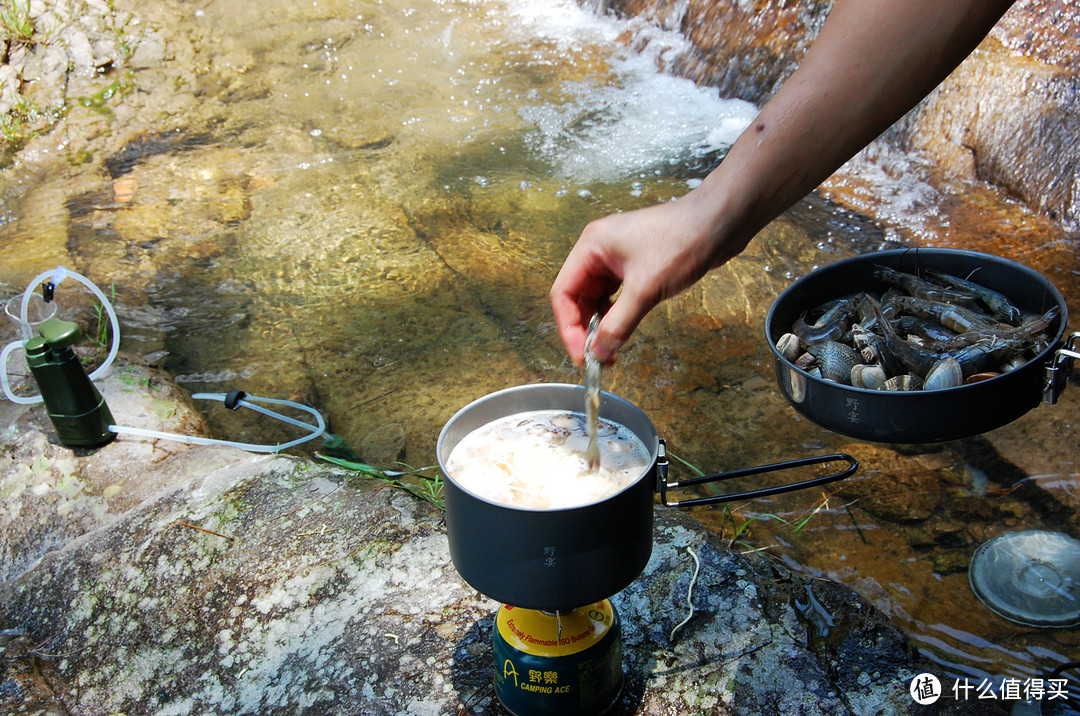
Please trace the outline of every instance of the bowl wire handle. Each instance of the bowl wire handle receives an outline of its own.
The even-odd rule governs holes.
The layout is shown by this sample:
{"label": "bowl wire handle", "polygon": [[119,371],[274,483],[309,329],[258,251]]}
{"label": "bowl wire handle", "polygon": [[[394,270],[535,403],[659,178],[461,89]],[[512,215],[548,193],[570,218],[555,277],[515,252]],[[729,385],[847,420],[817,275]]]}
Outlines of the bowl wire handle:
{"label": "bowl wire handle", "polygon": [[1080,351],[1077,350],[1077,346],[1080,341],[1080,332],[1073,332],[1062,348],[1058,349],[1051,360],[1045,365],[1044,374],[1043,402],[1047,404],[1056,404],[1069,379],[1072,369],[1074,359],[1080,358]]}

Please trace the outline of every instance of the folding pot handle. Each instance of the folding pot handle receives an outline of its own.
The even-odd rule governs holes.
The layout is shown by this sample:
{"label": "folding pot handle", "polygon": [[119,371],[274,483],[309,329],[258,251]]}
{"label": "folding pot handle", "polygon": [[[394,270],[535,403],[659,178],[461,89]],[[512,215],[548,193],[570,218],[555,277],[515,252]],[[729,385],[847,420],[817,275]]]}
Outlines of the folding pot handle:
{"label": "folding pot handle", "polygon": [[[826,484],[851,476],[858,468],[858,461],[850,454],[840,453],[799,459],[742,469],[730,472],[695,477],[671,483],[667,482],[667,471],[669,463],[666,454],[666,442],[660,439],[657,462],[657,487],[662,503],[666,506],[690,506],[712,504],[740,500],[747,500]],[[730,479],[824,463],[845,462],[848,466],[841,471],[795,483],[727,495],[722,495],[684,500],[668,500],[667,490],[683,487],[687,487]]]}

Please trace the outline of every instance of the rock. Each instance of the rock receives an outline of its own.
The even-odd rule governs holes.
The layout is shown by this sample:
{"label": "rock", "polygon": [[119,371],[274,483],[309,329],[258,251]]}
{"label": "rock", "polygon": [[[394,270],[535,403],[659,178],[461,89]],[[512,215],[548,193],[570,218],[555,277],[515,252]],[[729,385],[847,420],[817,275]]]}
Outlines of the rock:
{"label": "rock", "polygon": [[[974,54],[883,140],[923,152],[949,177],[989,182],[1022,199],[1030,208],[1071,231],[1080,225],[1080,171],[1080,146],[1075,142],[1078,75],[1080,9],[1065,0],[1048,3],[1020,0],[1009,10]],[[745,99],[760,105],[768,100],[796,68],[824,22],[833,3],[827,0],[793,3],[764,0],[713,2],[676,2],[672,0],[616,0],[610,4],[617,12],[641,17],[667,29],[684,33],[692,46],[669,62],[668,69],[704,85],[717,87],[723,96]]]}
{"label": "rock", "polygon": [[[491,622],[498,605],[464,584],[450,562],[442,514],[429,504],[374,480],[296,455],[255,455],[227,447],[157,444],[125,436],[95,451],[74,450],[53,444],[39,408],[1,404],[0,495],[6,551],[0,580],[0,704],[5,711],[54,712],[77,705],[79,713],[238,713],[298,712],[443,714],[499,714],[492,690]],[[847,587],[806,577],[763,556],[734,553],[689,515],[661,507],[656,513],[654,552],[641,577],[612,599],[622,618],[625,685],[612,714],[711,713],[916,714],[907,684],[916,674],[937,669],[922,663],[895,626]],[[204,430],[182,395],[154,370],[122,362],[101,386],[119,423],[196,434]]]}
{"label": "rock", "polygon": [[629,15],[641,16],[666,29],[684,33],[693,46],[672,62],[669,69],[703,84],[718,87],[723,95],[762,104],[775,93],[784,80],[793,72],[823,23],[832,5],[829,0],[814,0],[795,3],[782,3],[771,0],[757,0],[753,2],[700,2],[678,3],[667,0],[619,0],[613,4],[619,11]]}
{"label": "rock", "polygon": [[406,433],[402,425],[395,423],[388,423],[377,428],[364,436],[361,441],[361,454],[368,464],[389,468],[395,468],[399,462],[405,459]]}

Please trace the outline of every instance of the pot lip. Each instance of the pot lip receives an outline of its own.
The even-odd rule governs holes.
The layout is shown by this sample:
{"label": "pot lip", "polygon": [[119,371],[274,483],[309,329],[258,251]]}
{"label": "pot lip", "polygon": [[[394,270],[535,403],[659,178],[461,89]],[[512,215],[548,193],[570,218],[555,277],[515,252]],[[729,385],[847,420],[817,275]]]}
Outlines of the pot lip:
{"label": "pot lip", "polygon": [[[652,443],[638,435],[650,453],[651,461],[641,474],[622,488],[598,500],[578,505],[552,508],[538,508],[517,506],[491,500],[468,489],[458,482],[446,468],[443,459],[444,447],[450,427],[462,416],[484,403],[514,393],[548,390],[572,391],[584,394],[585,386],[568,383],[550,383],[536,382],[503,388],[475,399],[458,410],[442,427],[436,445],[436,457],[442,477],[457,489],[471,497],[495,508],[525,513],[558,514],[595,507],[638,487],[641,482],[652,475],[657,464],[659,449],[659,437],[653,423],[641,409],[626,399],[607,391],[601,391],[601,407],[605,400],[617,402],[638,413],[651,430]],[[564,408],[573,412],[584,412],[584,401],[580,410]],[[522,412],[547,408],[524,408]],[[501,418],[515,413],[505,413]]]}
{"label": "pot lip", "polygon": [[[1043,365],[1062,346],[1068,327],[1068,307],[1059,289],[1045,276],[1025,265],[1004,257],[970,250],[933,247],[914,247],[871,252],[848,257],[818,268],[799,278],[782,291],[771,304],[766,316],[765,327],[766,339],[775,361],[809,382],[846,393],[912,401],[925,400],[947,395],[959,395],[978,390],[987,390],[988,386],[1004,382]],[[909,254],[916,258],[920,253],[935,256],[961,256],[974,259],[986,259],[1024,272],[1045,282],[1060,312],[1056,334],[1045,349],[1018,369],[982,381],[943,389],[927,391],[885,391],[852,386],[816,377],[800,369],[780,353],[773,338],[774,318],[777,307],[790,295],[809,282],[819,280],[822,274],[840,271],[847,265],[870,263],[875,257],[882,258],[902,257]]]}

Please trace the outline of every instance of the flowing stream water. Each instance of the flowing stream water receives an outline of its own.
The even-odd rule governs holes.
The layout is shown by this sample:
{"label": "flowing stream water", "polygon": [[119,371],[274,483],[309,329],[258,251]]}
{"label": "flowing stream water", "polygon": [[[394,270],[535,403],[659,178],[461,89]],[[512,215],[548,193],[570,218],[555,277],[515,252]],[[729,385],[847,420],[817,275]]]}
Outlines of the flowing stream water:
{"label": "flowing stream water", "polygon": [[[135,70],[133,83],[173,82],[179,99],[105,160],[106,173],[72,164],[60,178],[7,171],[8,220],[0,245],[21,247],[0,277],[11,292],[61,258],[115,295],[127,352],[156,358],[191,391],[241,389],[255,395],[302,400],[324,412],[331,428],[359,448],[365,437],[393,427],[405,435],[405,462],[431,465],[440,426],[462,405],[497,389],[529,382],[580,382],[581,376],[566,359],[551,319],[546,290],[585,222],[608,213],[675,199],[701,179],[755,114],[755,107],[658,70],[685,40],[635,21],[619,21],[558,0],[409,2],[405,0],[308,0],[304,2],[211,0],[194,4],[173,30],[201,40],[196,79],[156,74],[153,64]],[[777,559],[854,587],[910,633],[916,645],[958,677],[1036,677],[1078,654],[1078,630],[1022,628],[995,615],[978,603],[967,584],[967,563],[978,543],[1011,530],[1040,527],[1076,533],[1080,494],[1078,389],[1072,388],[1057,406],[1044,406],[992,434],[937,446],[873,446],[858,481],[868,487],[862,498],[834,489],[694,510],[693,514],[741,549],[761,549]],[[850,254],[908,245],[906,237],[813,195],[761,233],[744,255],[653,313],[605,376],[605,386],[648,412],[673,453],[710,473],[847,448],[856,442],[808,423],[785,403],[774,382],[762,321],[769,304],[794,278]],[[251,416],[207,410],[220,437],[239,441],[280,441],[296,436]],[[894,171],[876,186],[902,211],[923,211],[931,200],[922,184],[897,187]],[[930,499],[926,513],[886,518],[866,505],[899,485],[900,500]],[[1072,301],[1078,280],[1075,263],[1039,266]],[[63,180],[62,201],[29,201],[49,187]],[[1003,254],[1026,261],[1041,247],[1008,246]],[[64,226],[59,246],[42,238],[58,223]],[[109,130],[120,135],[125,117],[116,115]]]}

